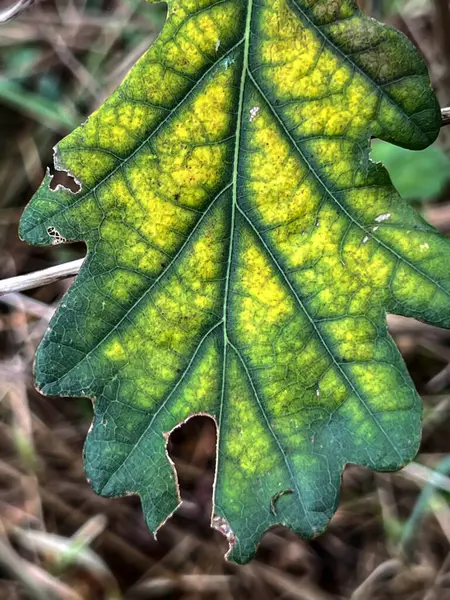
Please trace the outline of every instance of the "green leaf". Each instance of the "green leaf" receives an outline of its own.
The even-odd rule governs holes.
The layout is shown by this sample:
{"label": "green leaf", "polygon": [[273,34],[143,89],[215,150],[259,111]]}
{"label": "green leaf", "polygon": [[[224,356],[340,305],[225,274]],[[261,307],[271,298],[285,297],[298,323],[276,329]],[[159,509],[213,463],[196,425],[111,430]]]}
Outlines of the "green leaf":
{"label": "green leaf", "polygon": [[401,196],[405,199],[411,201],[430,200],[437,197],[443,190],[450,180],[450,160],[446,153],[439,146],[433,146],[421,151],[415,152],[384,142],[376,141],[373,146],[372,153],[373,160],[382,162],[387,169],[394,185]]}
{"label": "green leaf", "polygon": [[194,414],[210,414],[218,424],[217,473],[214,491],[214,524],[229,535],[233,560],[249,561],[264,530],[279,522],[306,537],[321,532],[336,509],[342,469],[350,462],[382,470],[398,469],[415,455],[419,443],[421,403],[396,347],[386,330],[386,311],[420,318],[436,325],[450,326],[450,245],[397,195],[384,168],[368,160],[371,135],[410,148],[424,148],[436,139],[441,117],[422,61],[404,36],[365,17],[351,1],[255,0],[171,0],[164,32],[100,109],[56,147],[56,165],[77,179],[80,191],[50,190],[49,174],[22,217],[19,235],[34,245],[83,239],[89,248],[85,264],[52,321],[36,356],[35,377],[39,389],[47,395],[91,397],[96,413],[85,447],[86,473],[96,491],[109,497],[136,491],[141,497],[148,525],[153,531],[176,509],[179,500],[174,472],[166,454],[165,434]]}

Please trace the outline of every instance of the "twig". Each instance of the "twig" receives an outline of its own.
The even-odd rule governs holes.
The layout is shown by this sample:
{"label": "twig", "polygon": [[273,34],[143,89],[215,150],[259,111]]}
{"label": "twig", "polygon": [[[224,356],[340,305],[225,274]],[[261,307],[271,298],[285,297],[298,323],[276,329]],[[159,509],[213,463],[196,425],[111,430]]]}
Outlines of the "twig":
{"label": "twig", "polygon": [[84,258],[54,266],[43,270],[28,274],[14,277],[0,281],[0,296],[9,293],[22,291],[50,284],[56,281],[77,275],[84,261]]}
{"label": "twig", "polygon": [[6,22],[12,19],[24,11],[30,6],[34,3],[34,0],[19,0],[16,4],[0,12],[0,23]]}
{"label": "twig", "polygon": [[442,125],[443,126],[445,126],[450,125],[450,107],[446,107],[441,109]]}
{"label": "twig", "polygon": [[425,337],[446,337],[450,336],[450,331],[444,330],[434,326],[416,320],[410,317],[405,317],[398,315],[388,314],[387,321],[390,333],[394,336],[409,335]]}

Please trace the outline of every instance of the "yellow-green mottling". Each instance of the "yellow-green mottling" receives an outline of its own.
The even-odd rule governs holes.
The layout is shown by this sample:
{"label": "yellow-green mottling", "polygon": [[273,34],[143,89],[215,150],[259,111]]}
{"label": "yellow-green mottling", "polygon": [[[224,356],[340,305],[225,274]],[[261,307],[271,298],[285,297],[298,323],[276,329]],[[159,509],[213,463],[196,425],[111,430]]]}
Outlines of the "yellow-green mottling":
{"label": "yellow-green mottling", "polygon": [[80,190],[51,189],[49,173],[22,217],[19,235],[32,244],[85,240],[88,252],[81,272],[59,308],[37,353],[35,377],[43,394],[92,397],[96,416],[85,447],[86,472],[97,492],[113,496],[133,491],[141,495],[148,525],[154,531],[178,505],[175,477],[165,451],[165,434],[195,413],[211,414],[218,426],[217,472],[213,513],[228,523],[235,541],[230,556],[241,563],[250,559],[264,530],[280,522],[306,537],[322,531],[336,508],[341,472],[348,461],[387,471],[399,468],[414,456],[419,442],[421,404],[399,354],[386,329],[386,312],[416,317],[439,326],[450,327],[450,245],[397,195],[384,168],[368,160],[371,135],[416,150],[435,140],[441,119],[423,62],[404,36],[366,17],[348,0],[170,0],[166,24],[159,38],[100,109],[56,147],[55,163],[78,181]]}

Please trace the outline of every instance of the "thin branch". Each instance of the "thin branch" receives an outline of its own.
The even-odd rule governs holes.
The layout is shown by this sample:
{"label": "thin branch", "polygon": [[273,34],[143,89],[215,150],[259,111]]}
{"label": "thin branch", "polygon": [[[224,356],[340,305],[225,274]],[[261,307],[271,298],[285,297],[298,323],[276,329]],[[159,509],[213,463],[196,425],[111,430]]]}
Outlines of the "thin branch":
{"label": "thin branch", "polygon": [[77,275],[85,259],[79,259],[71,262],[58,265],[39,271],[14,277],[0,281],[0,296],[10,293],[22,291],[50,284],[56,281]]}
{"label": "thin branch", "polygon": [[19,0],[15,4],[5,9],[0,12],[0,23],[6,22],[12,19],[17,16],[31,6],[34,2],[34,0]]}
{"label": "thin branch", "polygon": [[441,109],[442,123],[441,127],[445,126],[450,125],[450,107],[446,107]]}

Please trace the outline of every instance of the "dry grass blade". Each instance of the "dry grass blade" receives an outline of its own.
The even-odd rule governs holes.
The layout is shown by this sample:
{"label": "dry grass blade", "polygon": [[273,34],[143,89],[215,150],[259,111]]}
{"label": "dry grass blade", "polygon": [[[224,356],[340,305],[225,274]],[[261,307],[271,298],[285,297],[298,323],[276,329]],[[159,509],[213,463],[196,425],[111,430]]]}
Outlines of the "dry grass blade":
{"label": "dry grass blade", "polygon": [[380,564],[350,596],[350,600],[368,600],[373,597],[376,589],[381,583],[384,583],[395,576],[403,567],[403,565],[401,561],[397,559],[391,559]]}
{"label": "dry grass blade", "polygon": [[54,313],[54,309],[42,302],[19,293],[10,293],[0,297],[0,302],[12,308],[16,309],[36,318],[49,321]]}
{"label": "dry grass blade", "polygon": [[82,597],[60,581],[50,575],[44,570],[22,559],[12,548],[8,543],[0,538],[0,564],[5,569],[20,582],[26,592],[35,600],[49,600],[49,598],[54,598],[58,600],[83,600]]}
{"label": "dry grass blade", "polygon": [[222,592],[226,586],[230,584],[230,576],[224,575],[198,575],[182,575],[173,579],[165,578],[155,578],[138,585],[126,595],[126,600],[142,600],[152,598],[165,598],[176,593],[197,594],[205,595],[204,597]]}
{"label": "dry grass blade", "polygon": [[94,552],[84,544],[80,544],[76,541],[52,534],[30,530],[26,531],[21,529],[16,529],[13,534],[14,540],[21,546],[27,550],[41,554],[46,555],[47,559],[51,558],[51,562],[63,569],[71,564],[75,565],[89,572],[101,584],[105,591],[105,600],[117,600],[120,596],[117,581],[104,561]]}
{"label": "dry grass blade", "polygon": [[450,494],[450,478],[446,475],[430,468],[417,462],[413,462],[403,468],[399,473],[403,476],[407,477],[421,484],[431,484],[436,488]]}

